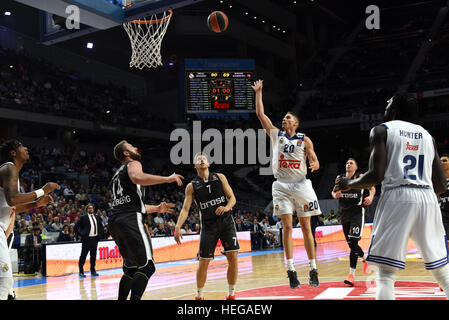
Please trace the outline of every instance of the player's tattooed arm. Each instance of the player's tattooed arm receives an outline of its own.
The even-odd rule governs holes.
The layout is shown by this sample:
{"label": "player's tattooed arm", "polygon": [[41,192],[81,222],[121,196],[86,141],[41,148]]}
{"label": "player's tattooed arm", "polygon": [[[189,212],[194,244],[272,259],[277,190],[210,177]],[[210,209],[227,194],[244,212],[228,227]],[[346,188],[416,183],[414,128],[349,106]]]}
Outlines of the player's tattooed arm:
{"label": "player's tattooed arm", "polygon": [[4,190],[5,196],[6,201],[9,206],[16,206],[20,204],[32,202],[36,199],[36,192],[22,193],[18,193],[18,174],[17,170],[14,165],[7,164],[3,167],[1,176],[2,178],[2,185]]}

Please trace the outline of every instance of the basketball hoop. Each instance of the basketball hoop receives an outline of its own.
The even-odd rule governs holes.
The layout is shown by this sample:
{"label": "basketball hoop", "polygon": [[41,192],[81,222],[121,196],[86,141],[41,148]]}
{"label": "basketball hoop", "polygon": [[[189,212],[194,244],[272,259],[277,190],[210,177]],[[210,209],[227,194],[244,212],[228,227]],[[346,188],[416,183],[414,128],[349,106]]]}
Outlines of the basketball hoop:
{"label": "basketball hoop", "polygon": [[162,65],[161,50],[161,44],[167,29],[169,23],[173,14],[173,10],[169,10],[162,14],[162,17],[157,18],[157,15],[153,15],[149,18],[145,18],[137,20],[130,21],[123,24],[124,28],[128,35],[131,43],[132,55],[130,63],[130,67],[135,67],[142,70],[144,67],[155,68]]}

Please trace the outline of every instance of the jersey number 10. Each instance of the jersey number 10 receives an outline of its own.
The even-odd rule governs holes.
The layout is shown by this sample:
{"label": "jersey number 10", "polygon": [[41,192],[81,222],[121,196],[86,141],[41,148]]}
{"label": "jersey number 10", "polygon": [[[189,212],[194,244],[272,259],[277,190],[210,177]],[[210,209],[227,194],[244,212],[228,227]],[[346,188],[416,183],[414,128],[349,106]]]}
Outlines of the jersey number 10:
{"label": "jersey number 10", "polygon": [[422,180],[423,176],[424,159],[424,155],[419,155],[418,160],[418,162],[416,157],[412,155],[406,155],[403,159],[403,163],[407,165],[404,168],[404,179],[417,180],[417,178],[415,174],[410,174],[409,171],[414,169],[418,164],[418,176],[419,180]]}

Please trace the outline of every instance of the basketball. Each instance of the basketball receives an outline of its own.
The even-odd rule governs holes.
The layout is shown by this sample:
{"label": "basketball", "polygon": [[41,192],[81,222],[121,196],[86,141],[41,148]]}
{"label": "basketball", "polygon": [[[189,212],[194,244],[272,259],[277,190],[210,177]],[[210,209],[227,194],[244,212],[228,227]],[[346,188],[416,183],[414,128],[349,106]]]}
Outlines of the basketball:
{"label": "basketball", "polygon": [[224,12],[220,11],[214,11],[208,16],[207,21],[208,26],[210,30],[216,33],[220,33],[225,31],[227,29],[228,25],[228,18],[226,14]]}

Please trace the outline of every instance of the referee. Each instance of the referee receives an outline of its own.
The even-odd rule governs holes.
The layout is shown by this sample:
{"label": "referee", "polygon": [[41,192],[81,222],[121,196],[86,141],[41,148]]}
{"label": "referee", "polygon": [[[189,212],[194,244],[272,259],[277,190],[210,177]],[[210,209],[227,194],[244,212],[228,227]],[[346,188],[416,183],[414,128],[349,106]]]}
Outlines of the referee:
{"label": "referee", "polygon": [[[366,273],[368,266],[365,261],[365,255],[363,250],[358,244],[362,236],[364,224],[364,207],[368,206],[371,204],[376,191],[374,186],[369,190],[362,190],[352,189],[344,192],[340,191],[336,192],[332,191],[332,195],[334,199],[339,199],[339,209],[341,222],[344,234],[350,250],[350,270],[347,279],[343,282],[350,286],[354,286],[355,280],[355,274],[358,258],[362,256],[364,264],[364,272]],[[346,163],[346,173],[338,176],[339,177],[344,177],[348,179],[355,179],[359,177],[358,170],[358,162],[353,158],[349,158]]]}

